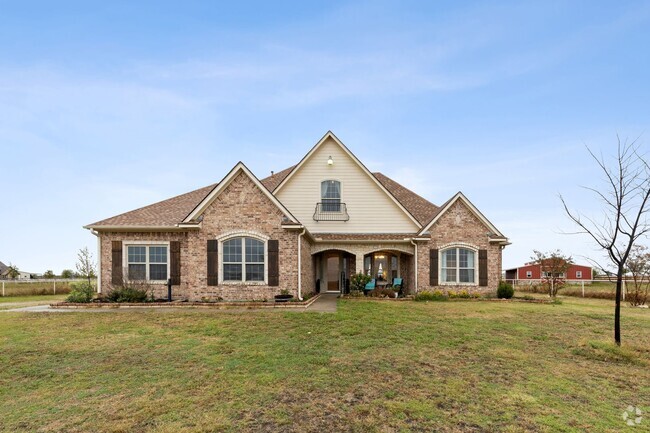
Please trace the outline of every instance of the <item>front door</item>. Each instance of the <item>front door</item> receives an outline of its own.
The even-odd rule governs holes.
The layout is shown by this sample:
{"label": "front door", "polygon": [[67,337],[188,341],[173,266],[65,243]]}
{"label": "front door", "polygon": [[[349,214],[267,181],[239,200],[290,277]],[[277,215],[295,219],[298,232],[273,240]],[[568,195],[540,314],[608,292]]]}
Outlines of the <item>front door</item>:
{"label": "front door", "polygon": [[340,267],[340,256],[332,256],[327,258],[326,267],[327,291],[332,291],[339,292]]}

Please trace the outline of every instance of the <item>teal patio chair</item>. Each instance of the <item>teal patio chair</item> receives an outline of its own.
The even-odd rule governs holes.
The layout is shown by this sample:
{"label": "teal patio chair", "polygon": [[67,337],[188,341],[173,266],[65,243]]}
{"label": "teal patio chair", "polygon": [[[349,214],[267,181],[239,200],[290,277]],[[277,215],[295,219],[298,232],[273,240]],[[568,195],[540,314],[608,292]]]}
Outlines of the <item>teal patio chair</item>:
{"label": "teal patio chair", "polygon": [[375,289],[376,285],[376,281],[375,279],[371,279],[371,281],[367,283],[363,290],[364,290],[364,295],[367,295],[371,291]]}
{"label": "teal patio chair", "polygon": [[402,291],[403,279],[401,278],[394,278],[392,283],[392,287],[394,290],[398,290],[398,295],[401,296],[403,292]]}

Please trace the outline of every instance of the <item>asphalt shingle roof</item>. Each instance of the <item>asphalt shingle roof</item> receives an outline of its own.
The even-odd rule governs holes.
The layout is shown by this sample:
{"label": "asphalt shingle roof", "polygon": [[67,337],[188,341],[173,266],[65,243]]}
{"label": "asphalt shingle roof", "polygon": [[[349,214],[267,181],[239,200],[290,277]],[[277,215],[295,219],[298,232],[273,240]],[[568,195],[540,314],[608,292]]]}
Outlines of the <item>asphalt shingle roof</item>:
{"label": "asphalt shingle roof", "polygon": [[[89,225],[89,227],[103,226],[108,227],[173,227],[184,220],[192,211],[218,184],[213,184],[172,198],[102,220]],[[417,194],[381,173],[373,173],[379,182],[423,225],[432,219],[432,217],[439,209],[438,207]],[[296,166],[292,166],[259,181],[272,193]]]}

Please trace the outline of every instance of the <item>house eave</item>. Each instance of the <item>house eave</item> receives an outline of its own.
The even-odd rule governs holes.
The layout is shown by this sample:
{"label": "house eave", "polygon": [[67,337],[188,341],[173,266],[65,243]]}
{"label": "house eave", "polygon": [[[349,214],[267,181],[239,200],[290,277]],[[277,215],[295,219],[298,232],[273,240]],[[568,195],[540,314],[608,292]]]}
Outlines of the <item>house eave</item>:
{"label": "house eave", "polygon": [[109,231],[114,232],[173,232],[186,231],[189,229],[197,229],[201,226],[192,225],[192,226],[182,227],[178,225],[174,226],[134,226],[112,225],[90,225],[86,226],[83,226],[84,229],[93,230],[100,232],[105,232]]}

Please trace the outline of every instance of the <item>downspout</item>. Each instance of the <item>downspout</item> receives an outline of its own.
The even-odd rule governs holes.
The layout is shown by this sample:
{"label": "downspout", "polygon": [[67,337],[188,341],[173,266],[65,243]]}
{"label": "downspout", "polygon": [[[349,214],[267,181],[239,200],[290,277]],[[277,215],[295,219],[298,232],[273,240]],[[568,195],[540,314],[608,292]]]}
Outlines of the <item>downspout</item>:
{"label": "downspout", "polygon": [[415,293],[419,292],[418,291],[418,247],[416,243],[412,238],[410,241],[413,246],[414,244],[415,254],[415,261],[414,272],[415,278],[414,276],[415,282]]}
{"label": "downspout", "polygon": [[298,300],[301,301],[303,300],[301,289],[302,280],[301,277],[302,273],[301,262],[301,243],[302,237],[306,232],[306,228],[303,228],[303,230],[298,236]]}
{"label": "downspout", "polygon": [[97,293],[101,295],[101,238],[96,230],[90,228],[90,232],[97,237]]}

